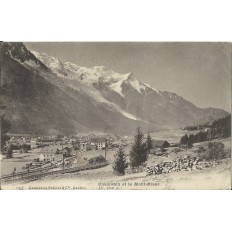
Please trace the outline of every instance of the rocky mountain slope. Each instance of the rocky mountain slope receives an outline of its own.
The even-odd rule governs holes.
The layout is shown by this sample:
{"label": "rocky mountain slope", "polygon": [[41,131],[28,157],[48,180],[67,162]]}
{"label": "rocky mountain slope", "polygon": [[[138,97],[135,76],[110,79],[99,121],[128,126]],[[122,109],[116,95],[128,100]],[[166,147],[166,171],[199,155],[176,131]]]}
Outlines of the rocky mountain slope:
{"label": "rocky mountain slope", "polygon": [[148,85],[141,82],[131,73],[123,74],[119,74],[102,66],[96,66],[92,68],[81,67],[75,64],[69,62],[63,63],[57,58],[33,51],[29,51],[22,43],[1,43],[1,49],[2,59],[1,82],[2,102],[7,106],[6,113],[11,121],[12,125],[11,131],[15,133],[50,134],[62,133],[69,134],[74,134],[82,132],[101,132],[123,134],[131,134],[134,129],[139,126],[146,130],[153,131],[182,126],[191,125],[217,119],[228,115],[228,113],[222,110],[212,108],[206,109],[201,109],[174,93],[157,90]]}

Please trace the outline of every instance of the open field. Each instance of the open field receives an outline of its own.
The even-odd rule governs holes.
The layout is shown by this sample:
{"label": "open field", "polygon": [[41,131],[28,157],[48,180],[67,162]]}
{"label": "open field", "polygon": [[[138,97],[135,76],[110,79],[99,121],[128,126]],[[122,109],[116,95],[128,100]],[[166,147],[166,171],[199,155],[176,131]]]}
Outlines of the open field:
{"label": "open field", "polygon": [[22,168],[28,163],[32,162],[33,160],[34,159],[39,157],[39,153],[33,152],[28,152],[30,153],[26,153],[14,155],[12,159],[5,159],[1,160],[1,175],[7,175],[12,173],[15,167],[17,172],[22,172],[23,170]]}
{"label": "open field", "polygon": [[[15,168],[16,168],[16,172],[19,172],[26,171],[22,169],[27,163],[31,163],[34,159],[39,158],[40,154],[42,154],[41,149],[39,148],[28,151],[28,153],[14,154],[12,159],[3,159],[0,161],[1,163],[1,167],[0,171],[1,175],[7,175],[12,173],[14,169]],[[51,145],[48,147],[53,148],[57,148],[61,149],[61,146],[57,145]],[[57,159],[61,159],[61,155],[57,155],[59,156],[56,156]]]}

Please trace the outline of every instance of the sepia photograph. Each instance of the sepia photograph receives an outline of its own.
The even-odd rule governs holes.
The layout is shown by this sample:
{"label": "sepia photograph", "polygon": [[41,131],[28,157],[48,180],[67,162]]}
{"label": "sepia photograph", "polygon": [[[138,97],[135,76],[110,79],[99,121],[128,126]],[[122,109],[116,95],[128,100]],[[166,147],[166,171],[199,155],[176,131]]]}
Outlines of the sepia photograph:
{"label": "sepia photograph", "polygon": [[199,230],[214,232],[231,230],[232,189],[231,140],[232,61],[231,0],[214,1],[154,0],[137,1],[82,0],[50,1],[10,0],[1,1],[0,60],[0,205],[1,231],[32,232],[51,231],[60,232],[76,230],[85,231],[117,232],[126,231],[137,232],[155,230],[165,231],[194,232]]}
{"label": "sepia photograph", "polygon": [[1,163],[1,189],[27,190],[80,190],[84,189],[105,190],[123,190],[132,189],[137,190],[218,189],[231,190],[231,43],[227,42],[1,42]]}

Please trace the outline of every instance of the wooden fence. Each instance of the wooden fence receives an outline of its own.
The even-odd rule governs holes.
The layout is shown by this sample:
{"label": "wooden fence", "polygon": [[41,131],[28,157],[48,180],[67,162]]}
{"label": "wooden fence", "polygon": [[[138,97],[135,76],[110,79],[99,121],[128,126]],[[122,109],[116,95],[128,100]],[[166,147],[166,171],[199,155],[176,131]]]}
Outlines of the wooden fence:
{"label": "wooden fence", "polygon": [[29,170],[25,172],[13,173],[9,175],[5,175],[1,176],[1,184],[13,183],[20,182],[28,182],[36,180],[45,178],[45,177],[54,175],[68,173],[72,173],[87,170],[95,169],[103,167],[108,165],[108,163],[101,163],[103,164],[89,165],[65,169],[53,170],[55,167],[44,168],[36,170]]}

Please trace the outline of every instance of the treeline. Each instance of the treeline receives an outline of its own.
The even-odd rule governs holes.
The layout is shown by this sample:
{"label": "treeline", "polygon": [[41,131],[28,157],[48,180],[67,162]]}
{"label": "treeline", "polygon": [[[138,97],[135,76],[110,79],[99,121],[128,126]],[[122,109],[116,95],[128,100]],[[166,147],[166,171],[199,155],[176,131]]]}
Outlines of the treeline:
{"label": "treeline", "polygon": [[187,126],[182,129],[185,130],[192,131],[197,130],[202,130],[206,128],[209,128],[211,126],[208,124],[203,124],[205,125],[201,125]]}
{"label": "treeline", "polygon": [[193,143],[196,143],[206,141],[208,140],[208,134],[209,133],[205,132],[202,131],[198,133],[194,135],[194,134],[187,135],[186,133],[182,138],[181,136],[180,145],[182,145],[192,146]]}
{"label": "treeline", "polygon": [[214,121],[212,125],[210,130],[209,131],[209,138],[213,139],[218,138],[226,138],[231,136],[231,114],[230,116]]}
{"label": "treeline", "polygon": [[16,145],[18,144],[12,144],[11,146],[12,150],[21,150],[21,149],[29,151],[27,150],[31,150],[31,145],[29,144],[22,144]]}
{"label": "treeline", "polygon": [[214,121],[211,127],[206,131],[200,131],[200,132],[196,134],[192,134],[188,135],[187,134],[182,137],[181,136],[180,145],[186,145],[190,146],[194,143],[202,142],[220,138],[227,138],[231,136],[231,116],[227,116],[227,117]]}
{"label": "treeline", "polygon": [[60,138],[39,138],[38,137],[37,142],[41,142],[39,143],[44,142],[58,142],[63,140]]}

